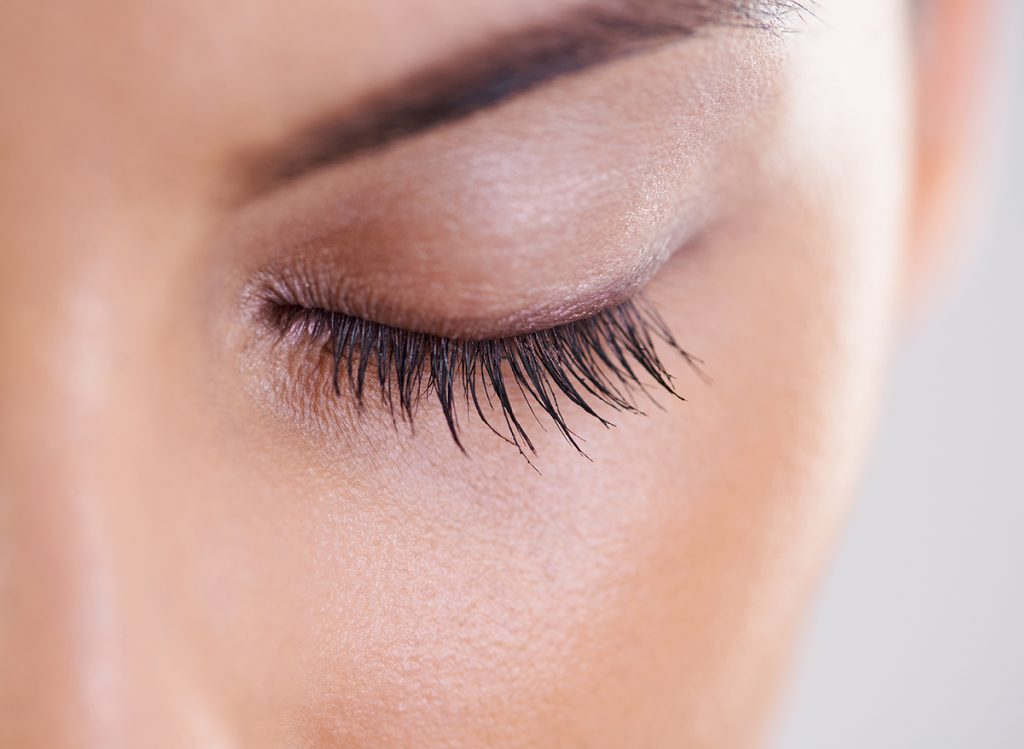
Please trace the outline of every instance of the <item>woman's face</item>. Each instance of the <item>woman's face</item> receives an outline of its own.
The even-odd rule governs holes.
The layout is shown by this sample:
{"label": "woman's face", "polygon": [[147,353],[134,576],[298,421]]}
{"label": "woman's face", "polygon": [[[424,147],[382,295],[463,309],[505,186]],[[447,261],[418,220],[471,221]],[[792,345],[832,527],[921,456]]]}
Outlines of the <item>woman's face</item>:
{"label": "woman's face", "polygon": [[[824,0],[813,14],[785,12],[790,2],[607,1],[601,15],[578,0],[251,0],[69,3],[27,0],[0,9],[0,616],[0,745],[26,747],[744,747],[758,740],[796,624],[852,490],[902,284],[911,152],[907,9],[891,0]],[[382,403],[372,361],[361,407],[348,386],[333,392],[329,348],[272,313],[283,306],[325,309],[420,333],[471,341],[521,336],[594,316],[643,290],[701,372],[661,341],[657,350],[685,403],[643,381],[658,406],[634,387],[643,416],[592,403],[609,428],[563,397],[559,408],[584,457],[522,390],[508,395],[537,453],[521,452],[487,428],[454,385],[461,453],[435,393],[419,400],[412,426]],[[500,407],[482,406],[507,438]],[[733,7],[758,8],[744,21]]]}

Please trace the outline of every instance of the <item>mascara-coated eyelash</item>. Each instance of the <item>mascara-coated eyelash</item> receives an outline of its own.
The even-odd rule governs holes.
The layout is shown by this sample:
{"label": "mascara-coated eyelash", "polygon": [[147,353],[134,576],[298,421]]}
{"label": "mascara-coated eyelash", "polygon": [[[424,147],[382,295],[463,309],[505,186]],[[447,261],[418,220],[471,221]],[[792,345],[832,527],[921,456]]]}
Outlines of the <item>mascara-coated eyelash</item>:
{"label": "mascara-coated eyelash", "polygon": [[645,376],[673,396],[682,400],[655,348],[658,339],[682,356],[699,373],[699,361],[679,346],[661,316],[646,299],[638,297],[584,319],[527,334],[488,340],[457,339],[406,330],[333,311],[290,304],[273,304],[271,321],[282,331],[299,330],[328,353],[333,366],[332,381],[336,396],[346,387],[362,407],[370,387],[378,388],[380,399],[396,421],[399,417],[410,423],[424,398],[437,399],[454,442],[465,452],[460,432],[459,407],[461,402],[491,430],[526,456],[537,452],[515,403],[521,401],[538,423],[546,416],[574,448],[584,454],[577,437],[563,416],[564,399],[608,427],[613,425],[591,406],[591,399],[623,412],[642,413],[634,398],[638,390],[646,393]]}

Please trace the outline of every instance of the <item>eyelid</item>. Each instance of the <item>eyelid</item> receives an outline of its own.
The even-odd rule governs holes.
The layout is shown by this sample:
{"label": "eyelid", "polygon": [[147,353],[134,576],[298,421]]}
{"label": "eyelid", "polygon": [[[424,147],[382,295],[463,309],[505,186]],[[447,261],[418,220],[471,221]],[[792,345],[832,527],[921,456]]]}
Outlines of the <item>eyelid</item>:
{"label": "eyelid", "polygon": [[[294,287],[315,283],[317,292],[299,300],[305,306],[332,309],[402,327],[448,336],[481,337],[525,332],[584,317],[629,298],[660,270],[671,255],[693,248],[730,193],[731,173],[718,160],[742,143],[743,134],[723,119],[734,110],[737,120],[749,112],[732,90],[749,72],[741,66],[720,82],[715,76],[723,60],[747,59],[732,49],[708,56],[699,53],[700,45],[682,50],[682,68],[712,82],[703,98],[722,103],[721,111],[679,94],[679,82],[672,76],[644,76],[631,66],[606,71],[597,79],[578,81],[568,102],[528,101],[497,128],[475,121],[461,139],[445,138],[414,144],[322,174],[237,210],[223,231],[223,254],[233,256],[247,279],[265,270],[294,276]],[[716,127],[702,125],[709,109],[720,113]],[[625,87],[621,96],[607,97],[613,85]]]}
{"label": "eyelid", "polygon": [[488,310],[494,300],[482,303],[488,292],[482,289],[473,294],[479,314],[474,317],[438,312],[434,303],[430,315],[419,309],[425,305],[421,298],[451,298],[454,292],[451,283],[431,294],[423,283],[416,283],[416,299],[395,299],[380,289],[393,283],[393,278],[382,279],[380,283],[372,283],[373,279],[355,281],[334,271],[334,263],[330,263],[331,272],[321,270],[319,265],[307,257],[293,259],[260,272],[244,294],[253,308],[293,308],[302,310],[331,312],[374,321],[401,330],[442,338],[465,340],[481,340],[519,336],[558,327],[591,317],[609,308],[628,302],[641,291],[645,277],[640,276],[594,287],[585,292],[578,290],[537,294],[541,299],[530,304],[520,303],[519,309],[497,312]]}

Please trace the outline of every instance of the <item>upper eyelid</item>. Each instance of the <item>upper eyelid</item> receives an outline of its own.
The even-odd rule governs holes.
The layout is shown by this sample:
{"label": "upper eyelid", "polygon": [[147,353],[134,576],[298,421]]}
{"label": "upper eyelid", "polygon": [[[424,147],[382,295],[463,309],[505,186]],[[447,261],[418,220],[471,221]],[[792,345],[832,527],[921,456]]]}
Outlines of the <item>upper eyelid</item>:
{"label": "upper eyelid", "polygon": [[[254,271],[240,294],[243,307],[259,315],[268,308],[291,307],[349,315],[440,338],[476,340],[512,337],[555,327],[585,318],[635,297],[668,260],[670,254],[654,257],[641,273],[607,278],[584,291],[577,289],[570,295],[564,292],[556,296],[545,293],[529,299],[521,293],[506,298],[507,305],[493,306],[493,290],[475,289],[472,308],[460,305],[457,312],[439,310],[437,296],[397,295],[394,289],[418,285],[415,278],[398,270],[386,273],[387,278],[405,278],[396,286],[385,289],[376,277],[361,278],[358,271],[342,272],[338,262],[297,252],[273,260]],[[452,287],[448,286],[439,292],[446,297],[452,293]],[[549,287],[535,284],[531,288],[544,290]]]}

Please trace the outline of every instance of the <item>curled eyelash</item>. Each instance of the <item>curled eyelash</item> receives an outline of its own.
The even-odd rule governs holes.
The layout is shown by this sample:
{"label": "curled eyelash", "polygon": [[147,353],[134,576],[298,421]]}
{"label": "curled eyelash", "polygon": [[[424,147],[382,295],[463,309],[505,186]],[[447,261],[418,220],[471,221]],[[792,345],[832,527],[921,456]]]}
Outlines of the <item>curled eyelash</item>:
{"label": "curled eyelash", "polygon": [[703,378],[699,360],[680,347],[662,317],[646,299],[639,297],[584,319],[523,335],[489,340],[456,339],[414,332],[332,311],[295,305],[274,305],[274,323],[282,330],[300,329],[313,340],[321,341],[333,364],[332,383],[336,396],[346,387],[362,407],[371,387],[378,387],[381,400],[397,424],[399,418],[411,424],[423,398],[432,396],[439,404],[454,443],[465,453],[459,422],[460,404],[529,460],[537,451],[514,404],[520,394],[534,420],[542,424],[545,415],[575,450],[586,456],[578,436],[569,426],[563,414],[564,401],[577,406],[607,428],[614,425],[595,410],[592,400],[623,412],[643,414],[637,403],[637,391],[645,393],[656,404],[643,379],[647,378],[674,397],[685,400],[675,389],[672,377],[656,352],[656,340],[666,344]]}

